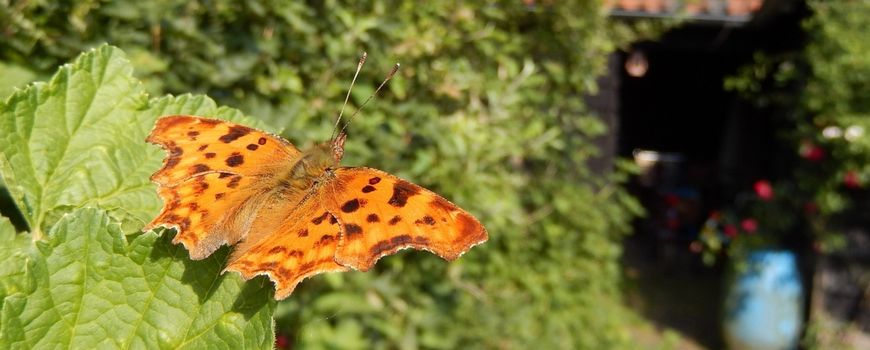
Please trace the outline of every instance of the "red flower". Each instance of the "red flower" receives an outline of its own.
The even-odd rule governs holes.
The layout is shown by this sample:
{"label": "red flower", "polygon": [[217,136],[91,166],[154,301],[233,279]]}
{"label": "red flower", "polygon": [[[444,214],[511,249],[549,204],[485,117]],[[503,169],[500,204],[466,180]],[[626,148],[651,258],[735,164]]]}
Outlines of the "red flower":
{"label": "red flower", "polygon": [[723,231],[726,236],[730,238],[734,238],[738,235],[738,231],[736,227],[732,224],[728,224],[724,226]]}
{"label": "red flower", "polygon": [[759,180],[754,183],[754,189],[759,198],[765,201],[772,200],[774,196],[774,192],[772,187],[769,181],[765,180]]}
{"label": "red flower", "polygon": [[750,234],[754,233],[756,232],[758,228],[758,224],[756,220],[752,218],[748,218],[741,221],[741,228],[746,232]]}
{"label": "red flower", "polygon": [[276,337],[275,344],[275,348],[280,349],[288,349],[290,344],[289,343],[289,339],[286,335],[282,334],[278,334]]}
{"label": "red flower", "polygon": [[805,142],[807,143],[802,144],[799,150],[800,156],[810,161],[815,162],[822,161],[825,157],[825,153],[824,149],[810,142]]}
{"label": "red flower", "polygon": [[862,187],[861,179],[859,174],[853,170],[848,170],[844,175],[843,182],[846,187],[852,189],[857,189]]}

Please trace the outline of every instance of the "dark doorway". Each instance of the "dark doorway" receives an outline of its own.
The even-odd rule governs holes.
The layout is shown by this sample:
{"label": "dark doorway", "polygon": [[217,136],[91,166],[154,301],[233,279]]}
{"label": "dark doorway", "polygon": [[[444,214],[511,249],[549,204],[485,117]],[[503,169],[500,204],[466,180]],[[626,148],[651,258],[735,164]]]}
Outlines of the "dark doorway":
{"label": "dark doorway", "polygon": [[[689,23],[667,33],[658,41],[637,43],[621,57],[623,65],[615,65],[619,79],[619,122],[618,151],[621,156],[654,159],[657,165],[638,177],[631,187],[648,211],[647,217],[637,221],[635,235],[626,240],[625,262],[630,290],[627,298],[630,305],[660,326],[675,330],[706,348],[721,348],[723,344],[720,334],[721,266],[705,266],[691,246],[708,214],[730,200],[735,189],[748,187],[756,178],[776,176],[778,149],[776,127],[770,116],[725,88],[724,80],[752,61],[755,53],[794,50],[802,43],[800,24],[802,12],[792,9],[739,26],[705,23]],[[646,61],[648,69],[640,76],[632,76],[624,63],[637,58],[639,52]]]}

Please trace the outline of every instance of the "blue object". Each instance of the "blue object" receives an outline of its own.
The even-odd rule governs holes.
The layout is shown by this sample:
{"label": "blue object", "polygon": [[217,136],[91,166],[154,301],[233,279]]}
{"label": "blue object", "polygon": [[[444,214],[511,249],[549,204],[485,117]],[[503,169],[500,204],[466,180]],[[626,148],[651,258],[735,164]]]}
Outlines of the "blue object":
{"label": "blue object", "polygon": [[750,253],[747,257],[745,266],[739,267],[735,270],[734,277],[726,292],[725,299],[723,332],[726,343],[732,349],[796,349],[800,337],[803,319],[803,290],[795,254],[789,251],[777,250],[761,250]]}

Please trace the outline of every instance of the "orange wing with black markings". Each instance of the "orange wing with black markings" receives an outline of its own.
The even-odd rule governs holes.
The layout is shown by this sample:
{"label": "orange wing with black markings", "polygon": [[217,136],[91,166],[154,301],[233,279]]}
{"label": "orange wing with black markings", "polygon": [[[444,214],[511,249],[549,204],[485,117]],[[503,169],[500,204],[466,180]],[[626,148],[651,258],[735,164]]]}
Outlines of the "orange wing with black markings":
{"label": "orange wing with black markings", "polygon": [[275,203],[264,208],[251,231],[269,234],[261,234],[259,239],[249,239],[238,244],[229,260],[226,270],[239,272],[246,280],[258,275],[266,275],[275,282],[276,288],[275,298],[280,300],[290,295],[300,281],[308,277],[325,272],[337,272],[350,270],[334,261],[334,254],[342,232],[336,218],[323,208],[318,201],[309,200],[297,207],[291,202]]}
{"label": "orange wing with black markings", "polygon": [[233,190],[243,186],[251,187],[252,178],[226,173],[207,173],[186,179],[180,183],[170,187],[166,186],[158,188],[158,194],[163,199],[164,207],[159,215],[145,227],[146,230],[161,226],[175,228],[179,231],[174,238],[172,243],[182,243],[188,250],[192,259],[197,260],[205,258],[217,249],[223,244],[234,244],[246,233],[250,224],[246,217],[256,210],[257,200],[251,198],[251,194]]}
{"label": "orange wing with black markings", "polygon": [[485,228],[470,214],[433,192],[382,171],[369,168],[339,168],[335,173],[335,178],[324,191],[324,200],[342,226],[342,237],[335,255],[336,262],[366,272],[382,257],[406,248],[412,248],[430,251],[447,260],[454,260],[475,245],[485,242],[488,237]]}
{"label": "orange wing with black markings", "polygon": [[293,145],[279,137],[244,126],[220,120],[179,115],[160,118],[146,141],[157,144],[169,151],[162,167],[150,177],[158,186],[158,193],[164,203],[161,213],[144,228],[146,230],[161,226],[175,228],[179,230],[172,243],[182,243],[188,250],[192,259],[204,259],[223,244],[234,244],[246,235],[259,208],[267,197],[263,179],[269,177],[274,169],[292,165],[301,154]]}
{"label": "orange wing with black markings", "polygon": [[283,166],[300,157],[301,153],[295,146],[281,138],[249,127],[225,121],[184,115],[160,117],[146,141],[159,145],[169,152],[169,156],[164,160],[163,167],[152,175],[151,180],[159,185],[171,186],[191,177],[210,172],[225,172],[242,175],[256,175],[266,173],[268,169]]}

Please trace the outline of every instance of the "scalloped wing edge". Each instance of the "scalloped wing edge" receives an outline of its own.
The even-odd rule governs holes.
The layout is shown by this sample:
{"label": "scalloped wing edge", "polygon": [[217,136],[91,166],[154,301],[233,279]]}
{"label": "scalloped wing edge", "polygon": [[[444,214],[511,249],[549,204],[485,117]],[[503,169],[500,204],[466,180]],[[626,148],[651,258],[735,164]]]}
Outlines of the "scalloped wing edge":
{"label": "scalloped wing edge", "polygon": [[274,298],[276,300],[282,300],[290,296],[297,286],[304,280],[323,273],[328,273],[347,272],[353,270],[352,268],[346,266],[340,265],[343,268],[335,269],[323,269],[311,271],[300,275],[288,284],[287,282],[287,287],[279,289],[279,279],[277,279],[271,270],[266,270],[253,273],[246,273],[238,269],[228,266],[221,271],[221,275],[227,272],[234,272],[239,274],[241,278],[247,281],[261,275],[267,276],[269,280],[273,283],[275,291]]}

